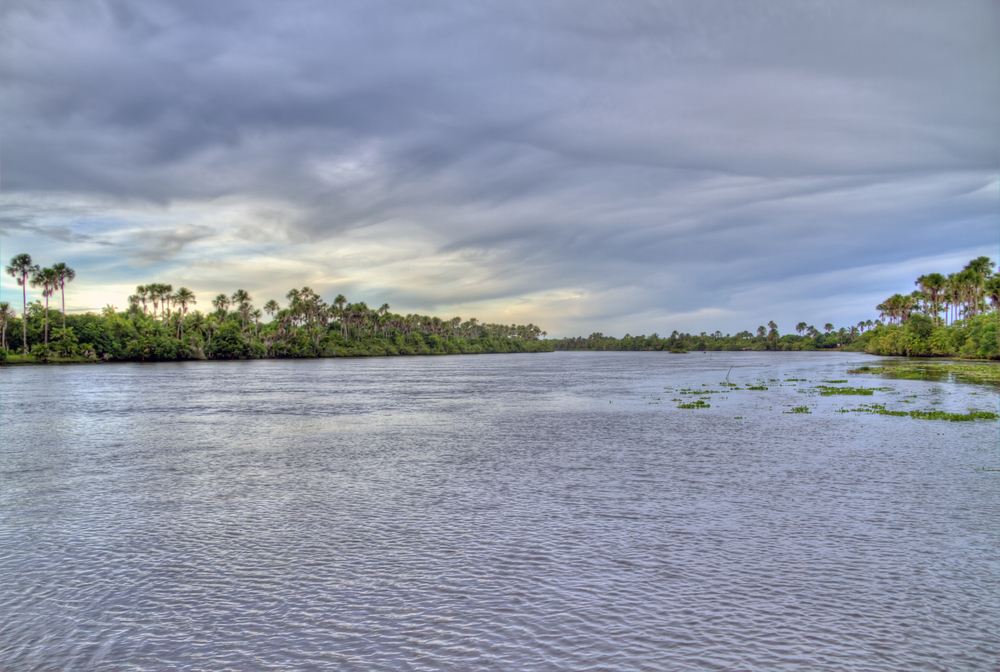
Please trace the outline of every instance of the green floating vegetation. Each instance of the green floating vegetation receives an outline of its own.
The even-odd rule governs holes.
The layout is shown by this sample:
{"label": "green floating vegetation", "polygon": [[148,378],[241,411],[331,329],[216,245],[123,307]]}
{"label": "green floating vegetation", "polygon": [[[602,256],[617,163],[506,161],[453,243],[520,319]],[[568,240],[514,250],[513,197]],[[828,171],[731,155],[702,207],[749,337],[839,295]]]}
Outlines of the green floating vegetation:
{"label": "green floating vegetation", "polygon": [[797,413],[802,414],[811,414],[810,410],[809,410],[808,406],[797,406],[799,407],[794,407],[789,411],[784,412],[787,414],[793,414]]}
{"label": "green floating vegetation", "polygon": [[691,403],[683,404],[678,405],[677,408],[682,409],[689,409],[710,408],[710,405],[701,400],[697,400]]}
{"label": "green floating vegetation", "polygon": [[828,383],[846,383],[850,381],[846,380],[825,380],[821,382]]}
{"label": "green floating vegetation", "polygon": [[[787,382],[808,382],[808,379],[789,378],[784,381]],[[848,382],[846,381],[839,381],[842,382]],[[827,382],[831,382],[829,381],[824,381]]]}
{"label": "green floating vegetation", "polygon": [[742,416],[734,416],[734,419],[744,419],[744,417]]}
{"label": "green floating vegetation", "polygon": [[769,389],[765,386],[747,386],[746,390],[766,390]]}
{"label": "green floating vegetation", "polygon": [[884,405],[876,404],[862,405],[855,409],[841,409],[837,412],[855,412],[888,416],[904,417],[908,416],[915,419],[930,420],[947,420],[953,422],[973,421],[978,419],[989,420],[994,420],[1000,417],[997,413],[976,410],[972,410],[964,414],[932,410],[899,411],[887,409]]}
{"label": "green floating vegetation", "polygon": [[671,348],[669,352],[673,354],[688,354],[688,350],[680,348]]}
{"label": "green floating vegetation", "polygon": [[865,374],[880,375],[887,378],[910,380],[945,381],[952,379],[964,382],[1000,383],[1000,366],[993,364],[981,364],[946,362],[922,362],[918,363],[906,362],[895,362],[877,366],[863,366],[848,370],[848,374]]}
{"label": "green floating vegetation", "polygon": [[833,387],[822,385],[814,388],[819,391],[821,396],[848,395],[873,396],[876,388]]}

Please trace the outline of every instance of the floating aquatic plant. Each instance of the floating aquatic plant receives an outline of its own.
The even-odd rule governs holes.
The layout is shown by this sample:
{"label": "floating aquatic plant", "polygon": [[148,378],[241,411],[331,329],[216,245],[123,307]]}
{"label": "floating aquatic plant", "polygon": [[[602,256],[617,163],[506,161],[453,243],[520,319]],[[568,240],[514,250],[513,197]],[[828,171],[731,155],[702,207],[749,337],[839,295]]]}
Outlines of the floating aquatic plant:
{"label": "floating aquatic plant", "polygon": [[869,396],[873,395],[876,389],[888,389],[886,388],[874,388],[834,387],[823,385],[813,388],[819,391],[821,396],[846,395],[856,395]]}
{"label": "floating aquatic plant", "polygon": [[848,374],[873,374],[897,379],[930,380],[940,381],[952,378],[959,381],[968,382],[988,382],[995,383],[1000,382],[1000,367],[995,364],[980,364],[945,362],[895,362],[876,366],[864,366],[847,370]]}
{"label": "floating aquatic plant", "polygon": [[908,416],[915,419],[932,420],[946,420],[954,422],[965,421],[973,421],[978,419],[993,420],[999,417],[997,413],[975,410],[971,410],[965,414],[931,410],[915,410],[911,411],[891,410],[880,404],[863,405],[853,409],[842,409],[838,412],[856,412],[887,416],[904,417]]}

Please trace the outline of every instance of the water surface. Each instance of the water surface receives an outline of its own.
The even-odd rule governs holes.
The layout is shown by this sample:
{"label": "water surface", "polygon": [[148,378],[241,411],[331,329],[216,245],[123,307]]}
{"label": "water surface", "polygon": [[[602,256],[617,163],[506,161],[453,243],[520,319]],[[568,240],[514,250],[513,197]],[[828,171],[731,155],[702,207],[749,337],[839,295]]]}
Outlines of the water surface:
{"label": "water surface", "polygon": [[[5,670],[670,670],[995,670],[1000,650],[1000,504],[997,468],[998,423],[928,421],[836,411],[874,401],[893,408],[998,409],[996,388],[942,382],[851,378],[851,384],[890,388],[869,397],[820,397],[803,392],[872,357],[828,353],[557,353],[442,357],[5,368],[2,376],[0,476],[0,665]],[[708,409],[677,409],[679,389],[713,389]],[[728,375],[740,391],[718,386]],[[807,403],[810,415],[786,412]]]}

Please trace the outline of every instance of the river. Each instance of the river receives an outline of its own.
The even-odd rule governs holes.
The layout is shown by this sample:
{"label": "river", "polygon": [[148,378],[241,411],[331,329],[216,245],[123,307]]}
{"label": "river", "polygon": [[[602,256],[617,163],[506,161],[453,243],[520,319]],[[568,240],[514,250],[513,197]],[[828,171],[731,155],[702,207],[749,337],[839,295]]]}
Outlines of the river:
{"label": "river", "polygon": [[[988,670],[1000,660],[1000,482],[997,421],[951,422],[838,411],[873,402],[896,408],[998,410],[996,386],[849,376],[846,369],[875,358],[839,353],[584,353],[401,358],[5,367],[0,380],[0,665],[4,671],[321,670]],[[879,389],[868,397],[818,396],[816,387],[831,379]],[[696,397],[709,407],[677,408]]]}

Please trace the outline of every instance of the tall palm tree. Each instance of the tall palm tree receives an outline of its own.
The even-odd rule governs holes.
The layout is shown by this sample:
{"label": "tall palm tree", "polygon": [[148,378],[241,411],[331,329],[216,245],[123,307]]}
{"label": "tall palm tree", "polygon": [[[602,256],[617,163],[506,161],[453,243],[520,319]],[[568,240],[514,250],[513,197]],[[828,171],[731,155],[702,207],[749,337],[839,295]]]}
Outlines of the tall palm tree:
{"label": "tall palm tree", "polygon": [[825,330],[828,334],[833,331],[834,327],[835,326],[831,323],[826,323],[824,326],[824,332]]}
{"label": "tall palm tree", "polygon": [[984,256],[980,256],[967,264],[964,270],[969,271],[974,274],[970,279],[974,285],[974,314],[979,311],[980,305],[984,298],[985,284],[986,279],[991,276],[992,270],[996,264],[989,259],[991,258]]}
{"label": "tall palm tree", "polygon": [[346,326],[344,314],[344,308],[347,302],[346,297],[342,294],[338,294],[332,303],[336,308],[337,315],[340,323],[342,335],[346,338]]}
{"label": "tall palm tree", "polygon": [[224,316],[227,312],[230,302],[228,295],[224,294],[218,294],[212,301],[212,305],[221,316]]}
{"label": "tall palm tree", "polygon": [[171,301],[175,304],[180,306],[180,314],[178,338],[183,340],[183,329],[184,321],[188,308],[188,304],[196,305],[196,296],[192,291],[185,287],[181,287],[171,296]]}
{"label": "tall palm tree", "polygon": [[773,320],[768,322],[768,339],[771,344],[771,348],[775,350],[777,349],[777,343],[779,335],[776,323]]}
{"label": "tall palm tree", "polygon": [[241,329],[245,329],[245,325],[248,314],[250,310],[250,302],[253,300],[249,293],[242,289],[238,289],[231,297],[234,307],[236,307],[241,317]]}
{"label": "tall palm tree", "polygon": [[273,319],[274,315],[280,310],[280,307],[276,300],[272,299],[264,303],[263,310]]}
{"label": "tall palm tree", "polygon": [[160,292],[161,307],[163,319],[165,320],[170,317],[171,312],[170,308],[173,289],[172,284],[162,284],[158,285]]}
{"label": "tall palm tree", "polygon": [[947,281],[944,275],[940,273],[931,273],[919,277],[916,282],[923,292],[928,297],[930,304],[930,313],[936,325],[940,320],[940,306],[942,295],[946,287]]}
{"label": "tall palm tree", "polygon": [[32,260],[30,254],[18,254],[11,259],[10,263],[6,268],[6,272],[17,280],[18,285],[22,287],[23,301],[22,324],[23,335],[22,344],[25,352],[27,352],[26,319],[27,313],[26,304],[26,288],[28,281],[28,277],[32,275],[39,270],[39,266],[32,264]]}
{"label": "tall palm tree", "polygon": [[149,295],[149,288],[145,285],[140,285],[136,287],[136,292],[135,296],[138,298],[141,303],[143,315],[146,313],[146,302]]}
{"label": "tall palm tree", "polygon": [[155,322],[159,313],[160,291],[160,285],[157,283],[151,283],[144,286],[144,288],[148,293],[149,298],[152,304],[152,317]]}
{"label": "tall palm tree", "polygon": [[1000,307],[1000,277],[994,276],[986,280],[985,285],[985,291],[987,297],[995,307]]}
{"label": "tall palm tree", "polygon": [[33,287],[41,287],[43,295],[46,301],[44,319],[44,342],[47,348],[48,342],[48,326],[49,298],[53,295],[55,290],[59,285],[59,280],[56,271],[52,268],[42,268],[34,272],[30,281]]}
{"label": "tall palm tree", "polygon": [[56,272],[62,297],[63,328],[66,329],[65,298],[65,283],[72,281],[76,278],[75,270],[69,267],[64,262],[58,262],[51,267]]}

